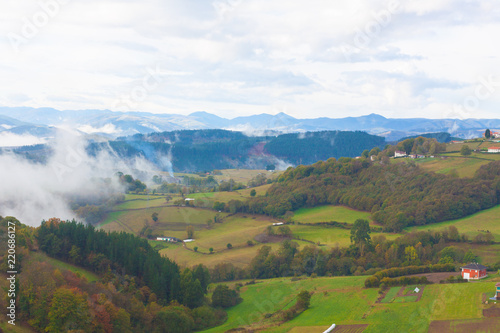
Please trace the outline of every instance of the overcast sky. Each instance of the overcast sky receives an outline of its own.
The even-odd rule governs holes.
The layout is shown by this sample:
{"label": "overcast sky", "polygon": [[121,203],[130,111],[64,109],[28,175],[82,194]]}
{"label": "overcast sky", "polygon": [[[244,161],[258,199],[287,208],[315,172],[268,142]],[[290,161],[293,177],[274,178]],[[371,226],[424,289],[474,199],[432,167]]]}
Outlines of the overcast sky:
{"label": "overcast sky", "polygon": [[39,0],[1,0],[0,5],[0,106],[52,107],[59,109],[102,109],[187,114],[197,111],[205,111],[229,118],[243,115],[284,112],[298,118],[356,116],[375,113],[390,117],[468,118],[472,117],[497,118],[500,102],[500,7],[497,0],[426,0],[412,1],[336,0],[219,0],[215,1],[191,0]]}

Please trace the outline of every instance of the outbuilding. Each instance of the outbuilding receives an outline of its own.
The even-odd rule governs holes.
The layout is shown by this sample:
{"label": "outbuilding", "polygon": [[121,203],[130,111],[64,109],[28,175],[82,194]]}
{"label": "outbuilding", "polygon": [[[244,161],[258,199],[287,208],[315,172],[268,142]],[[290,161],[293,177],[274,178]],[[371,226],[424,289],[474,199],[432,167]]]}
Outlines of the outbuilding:
{"label": "outbuilding", "polygon": [[462,278],[467,280],[474,279],[481,279],[487,277],[487,271],[486,273],[487,268],[486,266],[476,263],[472,263],[465,266],[461,267],[462,273]]}

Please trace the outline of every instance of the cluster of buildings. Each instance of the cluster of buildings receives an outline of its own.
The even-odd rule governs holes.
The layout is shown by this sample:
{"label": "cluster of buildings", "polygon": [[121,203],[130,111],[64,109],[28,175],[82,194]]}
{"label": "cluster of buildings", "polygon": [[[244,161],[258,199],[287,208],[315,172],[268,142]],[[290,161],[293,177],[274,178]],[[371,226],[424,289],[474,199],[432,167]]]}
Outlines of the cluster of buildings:
{"label": "cluster of buildings", "polygon": [[[402,151],[396,150],[394,156],[395,158],[408,157],[413,158],[411,159],[424,158],[428,157],[426,155],[416,154],[406,154],[406,152]],[[432,158],[435,156],[429,156]]]}

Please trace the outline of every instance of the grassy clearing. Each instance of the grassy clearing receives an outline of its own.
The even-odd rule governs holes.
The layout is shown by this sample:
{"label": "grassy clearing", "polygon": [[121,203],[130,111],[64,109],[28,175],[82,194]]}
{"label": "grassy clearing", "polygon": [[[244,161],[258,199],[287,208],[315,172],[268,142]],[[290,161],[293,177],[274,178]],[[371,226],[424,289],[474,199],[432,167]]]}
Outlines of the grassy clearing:
{"label": "grassy clearing", "polygon": [[425,159],[415,162],[419,165],[425,170],[444,174],[449,174],[455,169],[459,177],[464,178],[468,178],[473,177],[476,171],[483,165],[485,165],[491,162],[491,160],[487,160],[472,158],[450,157],[452,156],[444,158]]}
{"label": "grassy clearing", "polygon": [[411,295],[413,296],[398,297],[393,300],[394,303],[402,303],[415,302],[418,298],[418,296],[415,296]]}
{"label": "grassy clearing", "polygon": [[150,196],[144,195],[139,199],[131,199],[113,207],[113,210],[119,210],[136,209],[147,208],[155,206],[159,206],[166,205],[165,196]]}
{"label": "grassy clearing", "polygon": [[309,223],[328,222],[332,221],[341,222],[354,223],[358,219],[364,219],[370,221],[371,224],[373,224],[370,213],[358,211],[346,207],[340,206],[318,206],[320,207],[306,208],[302,208],[294,212],[293,220],[300,222]]}
{"label": "grassy clearing", "polygon": [[79,274],[84,277],[90,282],[96,281],[100,278],[97,275],[85,269],[53,258],[49,257],[43,253],[32,253],[30,259],[39,262],[46,262],[53,266],[54,268],[58,268],[60,270],[68,270],[76,274]]}
{"label": "grassy clearing", "polygon": [[[335,227],[312,226],[306,225],[289,225],[294,235],[300,238],[312,241],[317,244],[318,242],[322,245],[330,247],[347,247],[351,245],[350,238],[350,229],[343,229]],[[371,236],[382,235],[386,237],[386,239],[391,240],[395,239],[400,236],[399,234],[381,233],[372,233]]]}
{"label": "grassy clearing", "polygon": [[470,216],[460,219],[438,223],[416,227],[410,227],[405,230],[408,231],[413,231],[440,230],[448,227],[452,225],[456,227],[460,233],[464,233],[470,238],[472,238],[479,234],[481,230],[489,230],[494,236],[496,242],[500,241],[500,205],[499,205],[490,209],[482,211]]}

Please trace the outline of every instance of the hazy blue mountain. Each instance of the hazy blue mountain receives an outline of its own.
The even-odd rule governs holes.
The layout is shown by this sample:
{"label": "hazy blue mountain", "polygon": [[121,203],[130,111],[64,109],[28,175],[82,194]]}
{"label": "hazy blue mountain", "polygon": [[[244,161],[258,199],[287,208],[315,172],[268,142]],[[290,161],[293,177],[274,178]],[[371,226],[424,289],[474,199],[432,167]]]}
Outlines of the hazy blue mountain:
{"label": "hazy blue mountain", "polygon": [[[254,135],[265,135],[271,131],[277,131],[285,133],[294,132],[344,130],[345,131],[365,131],[369,133],[385,137],[387,141],[394,141],[401,138],[426,133],[448,132],[455,137],[466,138],[479,136],[487,128],[500,130],[500,119],[432,119],[418,118],[404,119],[388,118],[375,114],[357,117],[348,117],[335,119],[326,117],[311,119],[298,119],[283,113],[275,115],[263,114],[226,119],[203,111],[195,112],[189,115],[167,114],[156,114],[144,112],[116,112],[108,110],[72,110],[60,111],[52,108],[6,107],[0,107],[0,131],[16,131],[14,127],[24,125],[49,126],[56,126],[63,125],[72,127],[86,133],[115,137],[188,129],[231,129]],[[41,129],[39,135],[44,136]]]}

